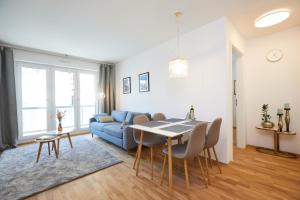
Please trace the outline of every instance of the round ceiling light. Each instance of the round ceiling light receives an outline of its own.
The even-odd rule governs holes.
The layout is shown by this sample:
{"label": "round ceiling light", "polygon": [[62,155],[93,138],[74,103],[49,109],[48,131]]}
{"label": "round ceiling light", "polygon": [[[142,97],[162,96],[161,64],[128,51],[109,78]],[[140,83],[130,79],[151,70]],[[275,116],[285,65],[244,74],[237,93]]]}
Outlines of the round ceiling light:
{"label": "round ceiling light", "polygon": [[264,14],[255,20],[255,27],[260,28],[272,26],[276,24],[280,23],[288,18],[290,14],[288,10],[275,10]]}

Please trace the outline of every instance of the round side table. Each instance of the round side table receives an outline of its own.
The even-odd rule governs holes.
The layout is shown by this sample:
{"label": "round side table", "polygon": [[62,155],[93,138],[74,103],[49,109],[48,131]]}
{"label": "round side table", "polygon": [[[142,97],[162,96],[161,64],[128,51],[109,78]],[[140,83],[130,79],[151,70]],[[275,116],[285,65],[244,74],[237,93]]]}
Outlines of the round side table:
{"label": "round side table", "polygon": [[38,162],[39,161],[42,148],[43,144],[47,143],[48,145],[48,153],[50,157],[51,154],[50,147],[50,143],[52,143],[54,149],[56,160],[58,157],[58,152],[56,147],[55,140],[60,136],[54,135],[45,135],[35,139],[35,143],[36,142],[39,144],[37,157],[36,162]]}

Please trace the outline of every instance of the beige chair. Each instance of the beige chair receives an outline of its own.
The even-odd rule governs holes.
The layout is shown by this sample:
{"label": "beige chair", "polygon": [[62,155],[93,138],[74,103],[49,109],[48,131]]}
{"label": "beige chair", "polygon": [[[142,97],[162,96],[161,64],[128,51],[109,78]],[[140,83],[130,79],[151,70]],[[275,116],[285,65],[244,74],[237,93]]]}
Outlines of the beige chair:
{"label": "beige chair", "polygon": [[[144,132],[142,140],[143,140],[142,145],[140,142],[141,131],[139,130],[134,129],[133,135],[136,143],[140,145],[139,146],[137,150],[133,167],[134,170],[136,167],[136,175],[138,176],[139,165],[140,161],[140,157],[142,150],[142,146],[145,146],[150,148],[151,171],[151,177],[153,180],[153,147],[157,146],[162,145],[165,143],[165,137],[158,135],[152,133]],[[133,124],[139,124],[144,123],[149,121],[149,118],[145,115],[137,115],[139,116],[135,116],[133,120]]]}
{"label": "beige chair", "polygon": [[159,121],[166,120],[166,116],[162,113],[155,113],[152,118],[154,122],[155,121]]}
{"label": "beige chair", "polygon": [[209,158],[210,165],[212,168],[212,163],[210,151],[211,147],[213,150],[213,152],[215,156],[217,165],[219,169],[220,173],[222,173],[221,168],[219,164],[217,155],[214,147],[218,142],[220,133],[220,129],[222,121],[222,119],[220,118],[216,118],[212,123],[208,131],[208,133],[206,137],[206,140],[205,147],[204,147],[208,154]]}
{"label": "beige chair", "polygon": [[[152,118],[154,122],[155,121],[162,121],[167,119],[165,115],[162,113],[155,113]],[[182,144],[182,137],[184,136],[180,135],[178,136],[177,136],[171,139],[173,140],[177,140],[178,144]]]}
{"label": "beige chair", "polygon": [[[193,129],[191,134],[187,143],[183,144],[177,144],[173,146],[172,147],[172,156],[178,159],[180,159],[184,160],[185,177],[186,181],[186,187],[189,188],[189,184],[188,165],[187,160],[192,159],[196,157],[200,166],[201,172],[205,181],[206,187],[208,187],[208,181],[205,176],[202,164],[200,160],[200,158],[199,154],[204,150],[205,142],[206,135],[207,123],[200,123]],[[162,171],[160,184],[162,185],[164,177],[165,172],[166,160],[168,153],[168,148],[163,149],[164,157]],[[207,172],[208,170],[208,166],[206,157],[206,153],[205,156],[206,166]]]}

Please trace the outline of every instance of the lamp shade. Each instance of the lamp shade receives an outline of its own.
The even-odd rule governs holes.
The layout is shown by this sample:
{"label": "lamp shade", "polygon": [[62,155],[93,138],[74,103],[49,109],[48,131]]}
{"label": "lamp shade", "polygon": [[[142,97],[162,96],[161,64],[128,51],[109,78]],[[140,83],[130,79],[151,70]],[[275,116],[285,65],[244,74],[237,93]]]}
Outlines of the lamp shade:
{"label": "lamp shade", "polygon": [[97,93],[97,98],[102,99],[106,98],[105,97],[105,96],[104,92],[101,92]]}
{"label": "lamp shade", "polygon": [[182,59],[178,58],[179,59],[175,59],[169,62],[169,74],[171,78],[173,78],[186,77],[188,74],[188,63],[186,59]]}

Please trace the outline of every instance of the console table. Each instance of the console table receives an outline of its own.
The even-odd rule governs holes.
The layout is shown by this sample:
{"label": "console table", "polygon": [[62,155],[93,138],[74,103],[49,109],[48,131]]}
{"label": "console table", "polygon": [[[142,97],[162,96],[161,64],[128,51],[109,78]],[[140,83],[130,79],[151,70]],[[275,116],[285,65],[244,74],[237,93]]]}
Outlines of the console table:
{"label": "console table", "polygon": [[280,151],[280,135],[287,135],[292,136],[297,134],[294,132],[279,132],[277,128],[265,128],[261,126],[256,126],[257,129],[266,131],[273,134],[274,142],[274,149],[271,149],[262,147],[258,147],[255,149],[259,152],[260,152],[273,155],[290,158],[296,158],[297,156],[298,155],[288,152]]}

